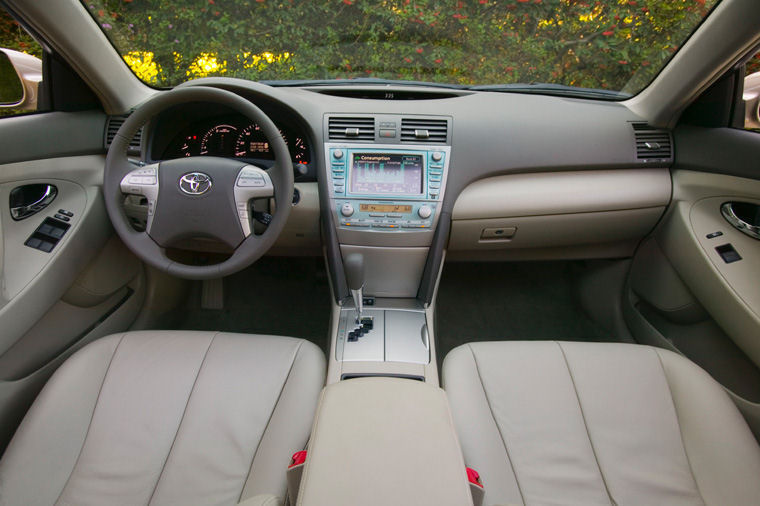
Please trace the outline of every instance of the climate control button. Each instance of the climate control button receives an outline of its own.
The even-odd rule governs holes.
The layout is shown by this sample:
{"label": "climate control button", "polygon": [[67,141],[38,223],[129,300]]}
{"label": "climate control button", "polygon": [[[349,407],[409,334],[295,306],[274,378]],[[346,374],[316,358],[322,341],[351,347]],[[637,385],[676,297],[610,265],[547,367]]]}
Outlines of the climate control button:
{"label": "climate control button", "polygon": [[354,213],[354,208],[352,204],[350,203],[344,203],[341,208],[341,214],[346,217],[351,217]]}
{"label": "climate control button", "polygon": [[420,218],[425,219],[429,218],[432,214],[432,210],[430,206],[424,205],[418,209],[418,214]]}

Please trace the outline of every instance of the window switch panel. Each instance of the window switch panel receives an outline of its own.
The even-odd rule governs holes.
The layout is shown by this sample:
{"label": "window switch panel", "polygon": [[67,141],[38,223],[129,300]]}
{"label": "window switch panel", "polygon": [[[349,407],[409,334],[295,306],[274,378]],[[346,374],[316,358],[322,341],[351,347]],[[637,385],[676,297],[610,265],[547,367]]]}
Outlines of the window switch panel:
{"label": "window switch panel", "polygon": [[43,222],[25,242],[26,246],[48,253],[50,253],[57,244],[63,237],[71,225],[62,221],[50,218],[46,218]]}

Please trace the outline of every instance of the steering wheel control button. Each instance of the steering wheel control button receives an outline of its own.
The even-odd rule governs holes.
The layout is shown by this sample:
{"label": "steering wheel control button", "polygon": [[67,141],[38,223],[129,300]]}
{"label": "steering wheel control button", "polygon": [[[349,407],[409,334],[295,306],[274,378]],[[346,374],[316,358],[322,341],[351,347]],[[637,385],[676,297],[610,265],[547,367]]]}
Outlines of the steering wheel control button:
{"label": "steering wheel control button", "polygon": [[353,215],[354,213],[354,208],[352,204],[348,203],[344,203],[341,207],[341,214],[344,216],[349,217]]}
{"label": "steering wheel control button", "polygon": [[240,187],[262,187],[266,186],[266,181],[261,177],[242,177],[238,179],[237,186]]}
{"label": "steering wheel control button", "polygon": [[190,172],[181,176],[178,183],[181,191],[187,195],[198,196],[205,194],[212,188],[212,180],[210,176],[201,172]]}
{"label": "steering wheel control button", "polygon": [[432,210],[429,205],[428,207],[427,205],[423,205],[418,209],[418,213],[419,217],[425,219],[429,218],[432,214]]}

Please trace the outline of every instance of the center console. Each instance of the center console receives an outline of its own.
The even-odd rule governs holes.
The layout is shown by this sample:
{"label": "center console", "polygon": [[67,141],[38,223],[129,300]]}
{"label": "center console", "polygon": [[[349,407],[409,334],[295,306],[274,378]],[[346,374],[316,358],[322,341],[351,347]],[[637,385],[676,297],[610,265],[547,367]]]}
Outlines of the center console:
{"label": "center console", "polygon": [[291,502],[301,506],[407,505],[473,506],[475,497],[481,498],[482,484],[471,485],[455,432],[447,399],[444,390],[421,382],[392,378],[360,378],[328,385],[321,396],[300,479],[291,486]]}
{"label": "center console", "polygon": [[444,198],[451,154],[450,140],[451,118],[438,116],[418,117],[379,114],[350,116],[328,115],[325,119],[326,136],[324,150],[329,205],[341,255],[341,261],[352,296],[333,308],[330,381],[373,375],[399,376],[438,382],[430,319],[433,314],[416,299]]}

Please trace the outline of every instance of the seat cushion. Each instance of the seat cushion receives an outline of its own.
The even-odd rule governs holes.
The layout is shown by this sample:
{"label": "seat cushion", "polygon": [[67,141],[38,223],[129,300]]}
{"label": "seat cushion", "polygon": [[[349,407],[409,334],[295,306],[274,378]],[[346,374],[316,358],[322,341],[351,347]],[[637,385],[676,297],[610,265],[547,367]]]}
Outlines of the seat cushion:
{"label": "seat cushion", "polygon": [[260,494],[286,495],[285,471],[293,453],[305,447],[325,374],[325,357],[315,345],[303,340],[284,337],[203,332],[133,332],[101,338],[69,358],[49,381],[26,416],[0,462],[0,504],[237,504],[240,500]]}
{"label": "seat cushion", "polygon": [[444,361],[442,376],[467,465],[478,470],[486,487],[485,505],[508,504],[634,504],[706,504],[710,505],[757,504],[760,496],[760,448],[734,404],[720,385],[696,365],[675,353],[652,347],[613,343],[541,342],[488,342],[463,345],[451,351]]}

